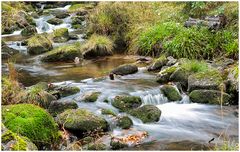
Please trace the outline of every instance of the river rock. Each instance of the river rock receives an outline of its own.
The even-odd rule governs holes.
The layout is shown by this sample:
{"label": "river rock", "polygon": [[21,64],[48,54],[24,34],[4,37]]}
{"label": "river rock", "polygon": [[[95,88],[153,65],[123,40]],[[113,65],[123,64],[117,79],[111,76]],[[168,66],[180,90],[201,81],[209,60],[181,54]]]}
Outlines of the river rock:
{"label": "river rock", "polygon": [[183,87],[184,85],[184,88],[187,88],[188,84],[188,78],[192,73],[182,68],[180,68],[178,69],[172,73],[169,79],[171,81],[176,82],[180,82]]}
{"label": "river rock", "polygon": [[28,53],[32,55],[36,55],[44,53],[51,50],[53,48],[51,40],[46,36],[44,35],[36,35],[34,36],[29,39],[28,38],[27,45],[28,45],[27,48]]}
{"label": "river rock", "polygon": [[24,136],[30,139],[38,148],[38,149],[42,149],[43,146],[48,147],[59,142],[60,137],[59,134],[57,125],[54,121],[53,117],[47,112],[43,109],[38,106],[31,104],[15,104],[17,105],[12,105],[2,106],[2,121],[5,126],[10,130],[15,133],[17,133],[22,136]]}
{"label": "river rock", "polygon": [[166,64],[168,61],[166,57],[164,56],[162,56],[156,60],[153,64],[148,67],[148,71],[153,71],[160,70],[165,64],[166,66]]}
{"label": "river rock", "polygon": [[84,16],[75,16],[70,19],[72,19],[72,23],[73,25],[78,24],[80,24],[81,26],[82,22],[83,21],[84,21],[86,17]]}
{"label": "river rock", "polygon": [[124,75],[133,74],[137,72],[138,72],[138,67],[135,65],[122,65],[118,67],[113,70],[112,69],[112,73],[116,74],[117,75]]}
{"label": "river rock", "polygon": [[78,107],[77,103],[72,100],[65,100],[63,101],[59,100],[55,100],[57,101],[52,101],[48,108],[48,112],[53,116],[57,116],[56,115],[61,113],[68,109],[77,109]]}
{"label": "river rock", "polygon": [[99,92],[87,92],[83,97],[81,101],[86,102],[95,102],[98,98],[101,93]]}
{"label": "river rock", "polygon": [[89,145],[88,143],[87,150],[106,150],[107,148],[107,146],[105,144],[101,143],[90,143]]}
{"label": "river rock", "polygon": [[119,117],[117,122],[117,126],[118,126],[123,129],[129,129],[133,124],[132,120],[127,116],[122,116],[124,117]]}
{"label": "river rock", "polygon": [[160,88],[160,89],[163,93],[168,99],[168,100],[173,101],[180,101],[182,98],[179,92],[174,86],[170,85],[165,85]]}
{"label": "river rock", "polygon": [[19,51],[15,49],[11,48],[8,46],[7,45],[7,44],[2,41],[1,48],[2,59],[7,59],[16,54],[20,52]]}
{"label": "river rock", "polygon": [[166,83],[170,81],[170,77],[172,74],[172,73],[176,71],[177,67],[176,66],[173,66],[166,68],[162,70],[157,74],[156,81],[159,83]]}
{"label": "river rock", "polygon": [[49,88],[49,93],[54,94],[58,94],[61,96],[59,97],[64,97],[72,95],[77,93],[81,91],[80,90],[78,87],[70,86],[61,86],[61,85],[59,86],[55,85],[57,86],[53,86],[52,88]]}
{"label": "river rock", "polygon": [[35,26],[29,25],[30,26],[26,26],[21,32],[21,35],[24,36],[29,36],[33,35],[37,33],[37,30]]}
{"label": "river rock", "polygon": [[46,21],[49,23],[55,25],[59,25],[63,23],[64,22],[60,19],[56,18],[53,18]]}
{"label": "river rock", "polygon": [[108,125],[106,120],[101,117],[97,116],[85,109],[69,109],[65,111],[57,116],[58,120],[57,120],[60,125],[64,125],[64,128],[79,135],[84,133],[85,132],[94,131],[100,129],[104,130],[104,131],[108,130]]}
{"label": "river rock", "polygon": [[192,75],[188,77],[188,91],[190,92],[194,90],[202,89],[215,90],[221,90],[221,86],[220,86],[222,82],[223,81],[221,76],[219,72],[214,70],[215,71],[212,71],[200,72]]}
{"label": "river rock", "polygon": [[59,19],[63,19],[69,16],[70,16],[67,12],[61,11],[60,11],[56,13],[55,17]]}
{"label": "river rock", "polygon": [[54,30],[53,35],[53,41],[57,43],[61,43],[66,42],[69,40],[69,33],[67,28],[62,28]]}
{"label": "river rock", "polygon": [[76,34],[69,34],[69,39],[71,40],[75,40],[79,39],[78,35]]}
{"label": "river rock", "polygon": [[189,95],[190,99],[192,102],[201,103],[217,104],[221,104],[221,94],[223,98],[222,104],[225,105],[229,103],[230,101],[231,96],[228,94],[220,91],[214,90],[196,90],[192,91]]}
{"label": "river rock", "polygon": [[116,114],[110,109],[101,109],[101,113],[104,115],[109,115],[116,116]]}
{"label": "river rock", "polygon": [[152,105],[144,105],[144,106],[134,109],[129,112],[132,116],[139,118],[144,123],[156,122],[159,121],[161,114],[161,112],[156,106]]}
{"label": "river rock", "polygon": [[140,97],[132,96],[116,96],[113,101],[112,104],[115,107],[119,109],[121,110],[119,111],[127,111],[132,109],[135,108],[139,107],[142,103],[141,99]]}
{"label": "river rock", "polygon": [[167,66],[171,66],[177,63],[177,59],[173,58],[172,56],[168,56],[167,59],[168,60],[166,64]]}
{"label": "river rock", "polygon": [[113,139],[111,139],[110,145],[112,150],[117,150],[121,149],[125,147],[128,147],[128,145],[119,141],[117,141]]}
{"label": "river rock", "polygon": [[33,143],[26,137],[21,136],[9,130],[2,124],[1,127],[1,149],[4,151],[33,151],[38,150],[35,144]]}

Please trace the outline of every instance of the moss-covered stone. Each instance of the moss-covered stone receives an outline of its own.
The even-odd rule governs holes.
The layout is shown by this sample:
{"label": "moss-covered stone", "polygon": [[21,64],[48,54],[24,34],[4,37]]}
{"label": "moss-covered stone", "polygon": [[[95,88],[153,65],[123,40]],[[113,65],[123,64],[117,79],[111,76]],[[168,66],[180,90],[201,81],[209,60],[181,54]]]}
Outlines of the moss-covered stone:
{"label": "moss-covered stone", "polygon": [[108,129],[108,125],[106,121],[106,120],[101,117],[97,116],[85,109],[69,109],[65,111],[57,116],[58,120],[58,122],[60,125],[64,125],[65,129],[67,129],[77,134],[83,134],[84,132],[93,131],[98,129],[102,129],[106,131]]}
{"label": "moss-covered stone", "polygon": [[133,74],[137,72],[138,72],[138,67],[135,65],[130,65],[126,64],[128,65],[122,65],[118,67],[113,70],[112,69],[112,73],[119,75],[124,75]]}
{"label": "moss-covered stone", "polygon": [[1,146],[2,150],[7,151],[30,151],[37,150],[37,149],[36,145],[31,142],[28,138],[20,136],[13,132],[9,130],[2,124],[1,127],[1,142],[2,140]]}
{"label": "moss-covered stone", "polygon": [[221,84],[223,81],[223,80],[219,71],[215,70],[207,70],[209,71],[201,72],[197,73],[192,75],[188,77],[188,91],[190,92],[194,90],[202,89],[215,90],[221,90]]}
{"label": "moss-covered stone", "polygon": [[232,97],[228,94],[220,91],[214,90],[196,90],[192,91],[189,95],[190,99],[192,102],[201,103],[217,104],[221,104],[221,96],[222,98],[222,104],[225,105],[229,103],[231,98]]}
{"label": "moss-covered stone", "polygon": [[108,109],[102,109],[101,112],[103,115],[109,115],[116,116],[116,115],[112,110]]}
{"label": "moss-covered stone", "polygon": [[26,26],[21,32],[21,35],[24,36],[30,36],[35,34],[36,32],[37,34],[37,30],[36,27],[29,25],[30,26]]}
{"label": "moss-covered stone", "polygon": [[159,83],[167,83],[167,82],[171,80],[169,80],[171,75],[171,74],[177,70],[177,67],[176,66],[173,66],[169,67],[159,72],[157,76],[157,80],[155,80]]}
{"label": "moss-covered stone", "polygon": [[49,92],[52,93],[56,93],[56,92],[60,94],[61,97],[64,97],[72,95],[77,93],[81,91],[80,90],[78,87],[72,86],[56,86],[56,89],[55,87],[53,92]]}
{"label": "moss-covered stone", "polygon": [[117,150],[121,149],[125,147],[128,147],[128,145],[119,141],[116,141],[112,139],[110,143],[111,149],[113,150]]}
{"label": "moss-covered stone", "polygon": [[183,87],[184,85],[184,88],[187,88],[188,84],[187,86],[188,82],[188,78],[192,73],[182,68],[180,68],[178,69],[172,73],[169,79],[170,79],[170,81],[176,82],[180,82]]}
{"label": "moss-covered stone", "polygon": [[90,150],[106,150],[107,146],[105,144],[101,143],[92,143],[88,144],[88,145],[87,149]]}
{"label": "moss-covered stone", "polygon": [[82,58],[82,54],[80,49],[80,45],[78,44],[73,44],[69,45],[61,46],[60,47],[53,49],[53,50],[46,53],[42,56],[41,60],[44,62],[54,62],[67,61],[71,61],[73,62],[76,56],[77,57]]}
{"label": "moss-covered stone", "polygon": [[60,12],[57,12],[55,16],[57,17],[55,18],[62,19],[63,19],[69,16],[71,16],[66,12],[62,11],[58,11]]}
{"label": "moss-covered stone", "polygon": [[2,59],[7,59],[16,54],[20,52],[19,51],[15,49],[8,47],[7,44],[2,41],[1,48]]}
{"label": "moss-covered stone", "polygon": [[132,96],[116,96],[114,99],[114,101],[112,103],[113,106],[117,108],[121,111],[127,111],[132,109],[135,108],[139,107],[142,103],[141,99],[140,97]]}
{"label": "moss-covered stone", "polygon": [[69,33],[67,28],[62,28],[54,30],[53,35],[53,41],[57,43],[61,43],[65,42],[69,40]]}
{"label": "moss-covered stone", "polygon": [[118,126],[123,129],[129,129],[133,124],[132,120],[127,116],[123,116],[123,117],[118,118],[117,125]]}
{"label": "moss-covered stone", "polygon": [[52,49],[53,48],[51,40],[46,36],[44,35],[36,35],[27,40],[28,47],[27,45],[27,50],[29,54],[35,55],[39,54],[44,53]]}
{"label": "moss-covered stone", "polygon": [[160,88],[160,89],[163,93],[168,99],[168,100],[173,101],[178,101],[182,99],[182,98],[179,92],[174,86],[170,85],[165,85]]}
{"label": "moss-covered stone", "polygon": [[166,66],[166,64],[168,61],[165,55],[163,55],[157,59],[153,64],[148,67],[148,71],[153,71],[160,70],[165,64]]}
{"label": "moss-covered stone", "polygon": [[99,92],[87,92],[83,97],[81,101],[86,102],[95,102],[98,98],[101,93]]}
{"label": "moss-covered stone", "polygon": [[56,101],[52,101],[48,108],[49,113],[53,116],[57,116],[56,115],[61,113],[68,109],[77,109],[78,107],[77,103],[71,100],[66,100],[64,101],[58,100]]}
{"label": "moss-covered stone", "polygon": [[50,146],[51,144],[55,144],[59,139],[59,134],[57,126],[52,117],[43,109],[37,106],[30,104],[16,104],[18,105],[14,105],[2,106],[2,122],[6,127],[12,131],[28,138],[34,143],[41,149],[42,146]]}
{"label": "moss-covered stone", "polygon": [[133,116],[139,118],[144,123],[155,122],[159,121],[161,114],[161,112],[156,106],[152,105],[144,105],[144,106],[134,109],[128,112]]}
{"label": "moss-covered stone", "polygon": [[63,21],[61,19],[57,18],[52,18],[48,20],[47,21],[47,22],[54,25],[58,25],[63,23]]}

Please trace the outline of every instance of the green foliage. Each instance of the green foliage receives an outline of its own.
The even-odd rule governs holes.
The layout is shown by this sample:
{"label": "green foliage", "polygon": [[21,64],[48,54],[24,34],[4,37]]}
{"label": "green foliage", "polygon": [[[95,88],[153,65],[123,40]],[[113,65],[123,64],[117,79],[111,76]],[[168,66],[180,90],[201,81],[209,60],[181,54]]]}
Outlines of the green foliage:
{"label": "green foliage", "polygon": [[111,39],[106,36],[99,35],[93,34],[95,35],[92,35],[88,41],[82,46],[82,51],[89,50],[94,50],[98,51],[99,50],[103,50],[103,49],[107,51],[110,54],[112,54],[112,52],[114,45]]}
{"label": "green foliage", "polygon": [[52,46],[52,42],[51,41],[47,36],[43,35],[36,35],[32,37],[30,38],[29,38],[27,42],[29,47],[35,47],[39,46],[41,47],[45,47],[49,48],[47,47]]}
{"label": "green foliage", "polygon": [[71,5],[68,11],[72,13],[75,12],[84,11],[82,10],[91,9],[94,7],[93,3],[77,3],[72,5]]}
{"label": "green foliage", "polygon": [[199,72],[203,72],[208,70],[208,66],[206,62],[202,61],[194,60],[187,60],[183,62],[180,67],[187,71],[195,73]]}
{"label": "green foliage", "polygon": [[56,37],[68,36],[68,29],[66,28],[62,28],[54,30],[53,34],[55,38]]}
{"label": "green foliage", "polygon": [[16,104],[18,105],[13,105],[3,106],[2,109],[2,121],[7,128],[14,132],[27,137],[39,147],[40,147],[44,144],[45,145],[49,145],[53,144],[58,141],[59,137],[57,126],[52,117],[43,109],[37,106],[30,104]]}

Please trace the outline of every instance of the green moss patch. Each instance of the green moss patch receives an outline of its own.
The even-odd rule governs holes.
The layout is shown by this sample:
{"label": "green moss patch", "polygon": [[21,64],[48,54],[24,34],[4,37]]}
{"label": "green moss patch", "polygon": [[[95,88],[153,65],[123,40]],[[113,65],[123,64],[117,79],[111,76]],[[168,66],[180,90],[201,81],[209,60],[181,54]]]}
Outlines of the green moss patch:
{"label": "green moss patch", "polygon": [[121,111],[127,111],[131,109],[139,107],[142,103],[141,99],[140,97],[130,96],[116,96],[114,99],[114,101],[112,103],[113,106],[117,108]]}

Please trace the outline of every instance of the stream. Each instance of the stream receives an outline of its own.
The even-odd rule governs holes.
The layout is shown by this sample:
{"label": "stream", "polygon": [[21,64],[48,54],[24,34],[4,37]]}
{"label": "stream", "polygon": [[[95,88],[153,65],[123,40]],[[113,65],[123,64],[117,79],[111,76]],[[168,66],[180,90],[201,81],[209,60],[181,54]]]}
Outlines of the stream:
{"label": "stream", "polygon": [[[32,56],[28,55],[26,46],[22,46],[21,42],[26,38],[19,35],[21,31],[16,31],[12,34],[1,36],[8,46],[21,51],[15,57],[15,66],[20,74],[19,81],[26,86],[30,86],[42,81],[57,84],[63,84],[72,86],[76,86],[80,88],[80,92],[74,95],[63,98],[60,100],[73,100],[77,101],[79,108],[84,108],[89,110],[97,115],[104,117],[110,124],[110,133],[114,136],[122,136],[140,131],[148,131],[148,136],[140,145],[126,148],[126,150],[191,150],[192,148],[196,150],[201,150],[202,146],[209,146],[208,141],[215,137],[215,140],[211,143],[221,143],[226,140],[229,140],[238,143],[238,119],[233,112],[238,107],[232,106],[227,106],[221,107],[217,105],[212,105],[192,103],[186,94],[182,94],[182,100],[175,102],[169,102],[160,90],[161,85],[155,81],[156,74],[148,72],[146,67],[140,67],[137,73],[129,75],[116,77],[114,81],[108,79],[108,73],[114,68],[120,65],[128,63],[134,63],[137,57],[118,54],[93,60],[85,60],[81,65],[75,65],[74,62],[70,63],[42,63],[38,58],[42,55]],[[116,95],[128,95],[139,96],[142,100],[144,105],[147,104],[155,105],[160,109],[162,113],[159,121],[155,123],[151,123],[143,124],[140,120],[125,113],[120,112],[110,104]],[[50,24],[45,21],[55,16],[52,15],[44,15],[35,20],[37,27],[38,34],[45,32],[50,33],[55,29],[65,27],[69,29],[69,32],[77,32],[71,26],[71,16],[64,19],[64,23],[56,26]],[[101,109],[112,109],[117,115],[127,115],[133,120],[133,125],[131,129],[127,131],[119,128],[115,125],[112,117],[105,115],[101,115]],[[84,94],[90,91],[99,91],[101,94],[96,102],[92,103],[79,102]],[[77,41],[81,42],[85,41],[81,38],[84,33],[78,33],[79,39],[66,42],[73,43]],[[6,61],[2,62],[2,74],[7,72]],[[70,6],[68,5],[62,8],[56,8],[51,10],[67,10]],[[54,43],[52,47],[58,47],[67,43]],[[110,102],[108,103],[102,102],[107,98]],[[110,142],[106,140],[103,142]]]}

